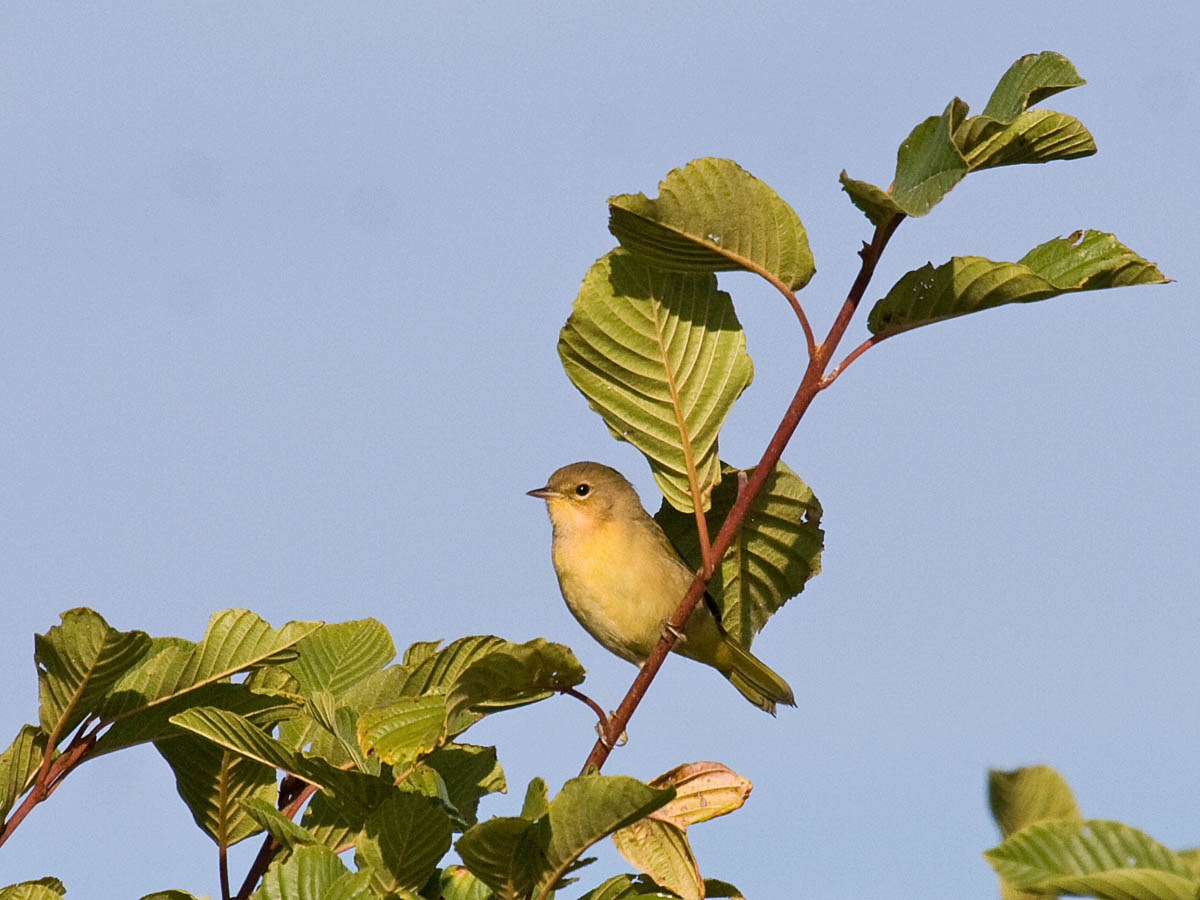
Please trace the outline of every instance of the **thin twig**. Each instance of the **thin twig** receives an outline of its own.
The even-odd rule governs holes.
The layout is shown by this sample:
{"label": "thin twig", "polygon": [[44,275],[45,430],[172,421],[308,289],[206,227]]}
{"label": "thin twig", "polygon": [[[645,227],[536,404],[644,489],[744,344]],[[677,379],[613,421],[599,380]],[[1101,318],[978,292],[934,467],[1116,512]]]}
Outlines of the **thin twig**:
{"label": "thin twig", "polygon": [[[871,242],[862,246],[860,270],[824,341],[815,347],[801,382],[763,456],[737,497],[712,545],[713,566],[721,559],[733,540],[751,505],[774,468],[803,415],[821,388],[823,374],[861,300],[885,246],[904,216],[898,215],[877,226]],[[584,763],[583,771],[600,769],[674,644],[678,634],[705,590],[711,576],[702,569],[696,576],[667,624],[659,641],[639,670],[632,684]]]}
{"label": "thin twig", "polygon": [[889,335],[878,336],[874,335],[861,343],[853,350],[821,380],[820,389],[824,389],[830,386],[842,372],[848,366],[864,352],[879,343]]}
{"label": "thin twig", "polygon": [[601,731],[607,728],[608,722],[608,716],[600,705],[583,693],[571,687],[558,688],[558,692],[574,697],[587,705],[598,717]]}

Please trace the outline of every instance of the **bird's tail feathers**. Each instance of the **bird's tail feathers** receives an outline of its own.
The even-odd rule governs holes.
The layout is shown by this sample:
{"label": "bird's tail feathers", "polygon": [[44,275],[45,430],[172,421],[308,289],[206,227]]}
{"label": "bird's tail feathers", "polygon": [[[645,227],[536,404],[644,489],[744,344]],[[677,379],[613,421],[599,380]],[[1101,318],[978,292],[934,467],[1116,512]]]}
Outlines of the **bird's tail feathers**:
{"label": "bird's tail feathers", "polygon": [[730,665],[729,671],[724,673],[728,679],[746,699],[761,709],[774,716],[777,702],[795,707],[793,691],[785,680],[733,639],[726,636],[724,643]]}

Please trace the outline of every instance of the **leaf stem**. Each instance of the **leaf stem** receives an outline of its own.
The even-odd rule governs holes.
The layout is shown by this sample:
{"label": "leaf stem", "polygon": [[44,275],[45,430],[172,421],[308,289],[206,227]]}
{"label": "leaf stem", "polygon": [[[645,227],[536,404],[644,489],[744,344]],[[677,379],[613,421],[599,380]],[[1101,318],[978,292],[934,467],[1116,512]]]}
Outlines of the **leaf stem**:
{"label": "leaf stem", "polygon": [[[871,243],[865,243],[859,253],[861,260],[860,269],[824,341],[812,349],[808,365],[796,392],[758,464],[739,493],[711,547],[713,564],[720,560],[728,549],[748,511],[774,467],[804,414],[822,387],[824,372],[862,299],[882,252],[905,215],[899,214],[876,226]],[[601,768],[673,645],[679,632],[707,587],[713,570],[698,572],[666,626],[658,643],[643,664],[618,708],[608,719],[607,727],[595,743],[584,764],[583,771]]]}
{"label": "leaf stem", "polygon": [[222,900],[231,900],[229,884],[229,878],[227,854],[225,843],[220,843],[218,850],[218,857],[219,879]]}
{"label": "leaf stem", "polygon": [[608,724],[608,716],[600,705],[583,693],[571,687],[565,687],[563,688],[557,688],[559,692],[573,697],[584,703],[598,716],[600,729],[605,729]]}

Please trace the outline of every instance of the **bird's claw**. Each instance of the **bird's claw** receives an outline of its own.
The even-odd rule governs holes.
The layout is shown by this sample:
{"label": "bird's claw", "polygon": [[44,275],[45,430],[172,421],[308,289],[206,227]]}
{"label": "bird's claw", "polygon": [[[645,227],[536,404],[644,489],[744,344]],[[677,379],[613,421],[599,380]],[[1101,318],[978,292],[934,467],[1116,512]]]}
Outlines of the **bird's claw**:
{"label": "bird's claw", "polygon": [[[616,746],[618,747],[623,746],[627,743],[628,739],[627,731],[623,730],[615,744],[607,738],[607,722],[603,723],[597,722],[595,727],[601,744],[608,750],[612,750]],[[615,715],[615,711],[610,711],[610,716]]]}
{"label": "bird's claw", "polygon": [[687,638],[681,629],[677,628],[668,620],[663,623],[664,630],[674,636],[675,640],[680,643],[686,642]]}

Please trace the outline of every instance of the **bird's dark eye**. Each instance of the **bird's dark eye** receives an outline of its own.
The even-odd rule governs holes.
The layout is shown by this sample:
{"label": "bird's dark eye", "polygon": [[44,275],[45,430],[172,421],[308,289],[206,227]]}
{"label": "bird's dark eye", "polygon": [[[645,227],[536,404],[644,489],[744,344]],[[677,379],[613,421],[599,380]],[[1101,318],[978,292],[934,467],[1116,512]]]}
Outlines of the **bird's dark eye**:
{"label": "bird's dark eye", "polygon": [[575,489],[576,496],[583,497],[587,496],[590,490],[590,486],[586,483],[580,483]]}

